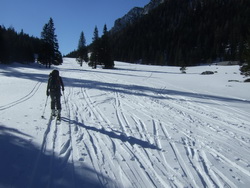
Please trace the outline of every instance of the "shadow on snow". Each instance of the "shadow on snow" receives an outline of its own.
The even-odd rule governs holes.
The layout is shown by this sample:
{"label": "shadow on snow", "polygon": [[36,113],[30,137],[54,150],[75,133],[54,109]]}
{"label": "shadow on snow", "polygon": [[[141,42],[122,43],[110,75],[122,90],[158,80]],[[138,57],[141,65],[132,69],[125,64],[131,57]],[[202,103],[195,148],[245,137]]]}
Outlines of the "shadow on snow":
{"label": "shadow on snow", "polygon": [[250,101],[249,100],[245,100],[239,99],[220,96],[216,96],[212,95],[195,93],[182,91],[166,89],[149,87],[146,86],[134,85],[123,84],[109,83],[97,81],[87,80],[81,79],[63,78],[66,86],[73,87],[85,88],[90,89],[95,89],[110,92],[114,92],[138,96],[148,97],[160,99],[174,99],[173,97],[177,95],[180,96],[184,96],[199,99],[203,99],[220,101],[225,102],[235,102],[250,103]]}
{"label": "shadow on snow", "polygon": [[[98,81],[89,80],[64,77],[62,77],[64,82],[65,87],[75,87],[93,89],[101,90],[109,92],[116,92],[131,95],[141,96],[162,99],[174,99],[167,96],[175,96],[175,95],[201,99],[214,100],[225,102],[225,101],[230,102],[235,102],[250,103],[250,100],[243,100],[239,99],[220,96],[216,96],[212,95],[195,93],[182,91],[150,87],[137,85],[119,84],[113,83],[109,83]],[[8,77],[15,77],[32,80],[40,82],[47,83],[48,79],[49,70],[51,71],[51,69],[44,69],[44,74],[39,73],[23,73],[16,70],[15,68],[10,67],[5,70],[1,71],[0,73]],[[120,74],[124,75],[124,73],[119,73],[118,69],[114,69],[113,73],[109,72],[109,74],[120,75]],[[102,72],[90,70],[86,70],[89,72],[93,72],[93,74],[102,74]],[[75,71],[75,69],[71,70],[64,69],[60,71]],[[132,76],[136,77],[136,75],[127,74],[130,78]],[[135,71],[141,71],[139,70],[132,70]],[[83,71],[82,69],[78,71]],[[83,75],[84,77],[84,72]]]}
{"label": "shadow on snow", "polygon": [[[71,120],[67,118],[62,118],[62,122],[63,121],[67,122],[71,124],[77,125],[84,128],[88,130],[94,131],[98,133],[100,133],[109,137],[112,138],[121,140],[123,142],[127,142],[132,145],[138,145],[144,148],[154,149],[158,150],[162,150],[161,149],[154,145],[149,143],[149,142],[141,140],[131,136],[127,136],[125,135],[121,132],[117,131],[113,132],[114,131],[108,131],[104,129],[99,129],[95,127],[85,125],[85,124],[78,122],[74,120]],[[118,134],[114,133],[117,132]]]}
{"label": "shadow on snow", "polygon": [[[77,169],[75,166],[75,174],[72,174],[72,166],[69,162],[62,158],[56,157],[53,160],[53,168],[51,168],[52,156],[48,153],[46,154],[42,152],[35,146],[31,143],[32,137],[16,129],[8,128],[4,126],[0,125],[0,187],[14,187],[18,188],[29,187],[38,187],[36,188],[53,187],[67,188],[76,187],[89,187],[93,188],[106,187],[98,179],[98,178],[105,182],[113,183],[109,178],[105,177],[94,170],[88,167],[81,164],[81,168]],[[37,161],[39,154],[39,161]],[[35,167],[36,165],[37,169]]]}

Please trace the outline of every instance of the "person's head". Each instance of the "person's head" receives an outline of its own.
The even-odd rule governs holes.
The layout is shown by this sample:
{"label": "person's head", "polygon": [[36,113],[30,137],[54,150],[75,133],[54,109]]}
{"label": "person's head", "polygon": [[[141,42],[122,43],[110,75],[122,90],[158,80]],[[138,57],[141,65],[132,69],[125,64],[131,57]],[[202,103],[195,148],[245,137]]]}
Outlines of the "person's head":
{"label": "person's head", "polygon": [[59,71],[55,69],[54,69],[51,74],[53,76],[59,76]]}

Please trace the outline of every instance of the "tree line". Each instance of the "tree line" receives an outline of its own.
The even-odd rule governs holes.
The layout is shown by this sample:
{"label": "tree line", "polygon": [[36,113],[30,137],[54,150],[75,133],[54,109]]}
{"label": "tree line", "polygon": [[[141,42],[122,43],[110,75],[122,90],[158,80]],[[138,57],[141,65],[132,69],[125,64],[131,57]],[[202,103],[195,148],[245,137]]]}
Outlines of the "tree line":
{"label": "tree line", "polygon": [[250,37],[250,0],[168,0],[133,24],[128,26],[120,32],[110,33],[113,53],[116,60],[131,62],[140,62],[146,64],[185,66],[196,65],[202,63],[208,63],[214,61],[223,61],[223,60],[244,62],[249,55]]}
{"label": "tree line", "polygon": [[[250,0],[170,0],[166,1],[134,23],[119,31],[114,33],[108,32],[105,24],[101,38],[96,26],[94,30],[92,43],[86,47],[86,42],[83,31],[81,33],[77,49],[66,56],[77,58],[80,64],[86,62],[94,68],[99,64],[106,68],[114,68],[114,60],[129,62],[139,62],[145,64],[180,66],[182,67],[217,61],[238,61],[242,63],[250,62]],[[51,17],[49,23],[45,24],[41,34],[41,38],[30,37],[22,31],[18,33],[12,28],[7,29],[0,25],[0,63],[7,63],[15,61],[22,62],[33,62],[36,57],[41,63],[48,64],[62,64],[62,56],[60,52],[53,20]],[[249,70],[249,63],[243,70]]]}
{"label": "tree line", "polygon": [[6,29],[4,26],[0,26],[0,63],[6,63],[6,64],[14,62],[28,63],[36,61],[35,59],[41,63],[47,65],[45,66],[49,66],[52,64],[58,65],[62,63],[62,56],[59,50],[59,46],[55,32],[54,22],[52,18],[50,18],[49,23],[45,24],[41,33],[41,38],[30,36],[24,33],[23,30],[20,33],[16,32],[14,28],[10,28]]}
{"label": "tree line", "polygon": [[13,29],[15,28],[10,28],[6,29],[4,26],[0,26],[0,61],[1,63],[22,62],[33,62],[34,60],[34,54],[38,54],[40,49],[41,49],[41,40],[37,38],[33,37],[31,37],[23,32],[18,33]]}
{"label": "tree line", "polygon": [[94,28],[92,43],[88,46],[86,46],[86,42],[83,30],[82,32],[81,32],[77,50],[75,50],[68,54],[67,57],[72,57],[76,58],[80,65],[82,66],[83,62],[87,62],[89,66],[95,69],[97,65],[101,65],[102,67],[106,69],[110,69],[114,68],[114,61],[110,42],[110,38],[108,32],[106,24],[105,24],[103,29],[103,33],[101,37],[99,37],[99,32],[97,27]]}

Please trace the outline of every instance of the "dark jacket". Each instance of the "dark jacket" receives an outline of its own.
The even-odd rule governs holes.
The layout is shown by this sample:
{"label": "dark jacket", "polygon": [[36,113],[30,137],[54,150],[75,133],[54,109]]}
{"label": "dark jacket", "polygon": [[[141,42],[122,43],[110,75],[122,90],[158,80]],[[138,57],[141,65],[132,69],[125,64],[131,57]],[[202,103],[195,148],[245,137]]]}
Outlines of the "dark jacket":
{"label": "dark jacket", "polygon": [[47,87],[47,96],[49,96],[51,92],[57,93],[61,94],[61,88],[63,92],[64,90],[64,85],[62,79],[59,75],[59,71],[55,70],[53,70],[49,77]]}

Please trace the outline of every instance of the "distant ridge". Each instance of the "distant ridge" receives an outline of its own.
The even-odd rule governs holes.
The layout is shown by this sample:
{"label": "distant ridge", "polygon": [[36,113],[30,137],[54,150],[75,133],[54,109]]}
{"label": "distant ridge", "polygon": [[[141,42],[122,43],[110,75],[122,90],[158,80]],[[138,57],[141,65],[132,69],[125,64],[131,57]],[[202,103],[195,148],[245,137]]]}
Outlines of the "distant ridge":
{"label": "distant ridge", "polygon": [[111,30],[112,34],[114,32],[117,32],[121,30],[127,26],[128,25],[132,24],[139,19],[150,12],[152,10],[157,7],[166,0],[151,0],[149,3],[142,8],[140,7],[136,7],[132,8],[129,12],[122,17],[116,20],[114,24],[114,26]]}

